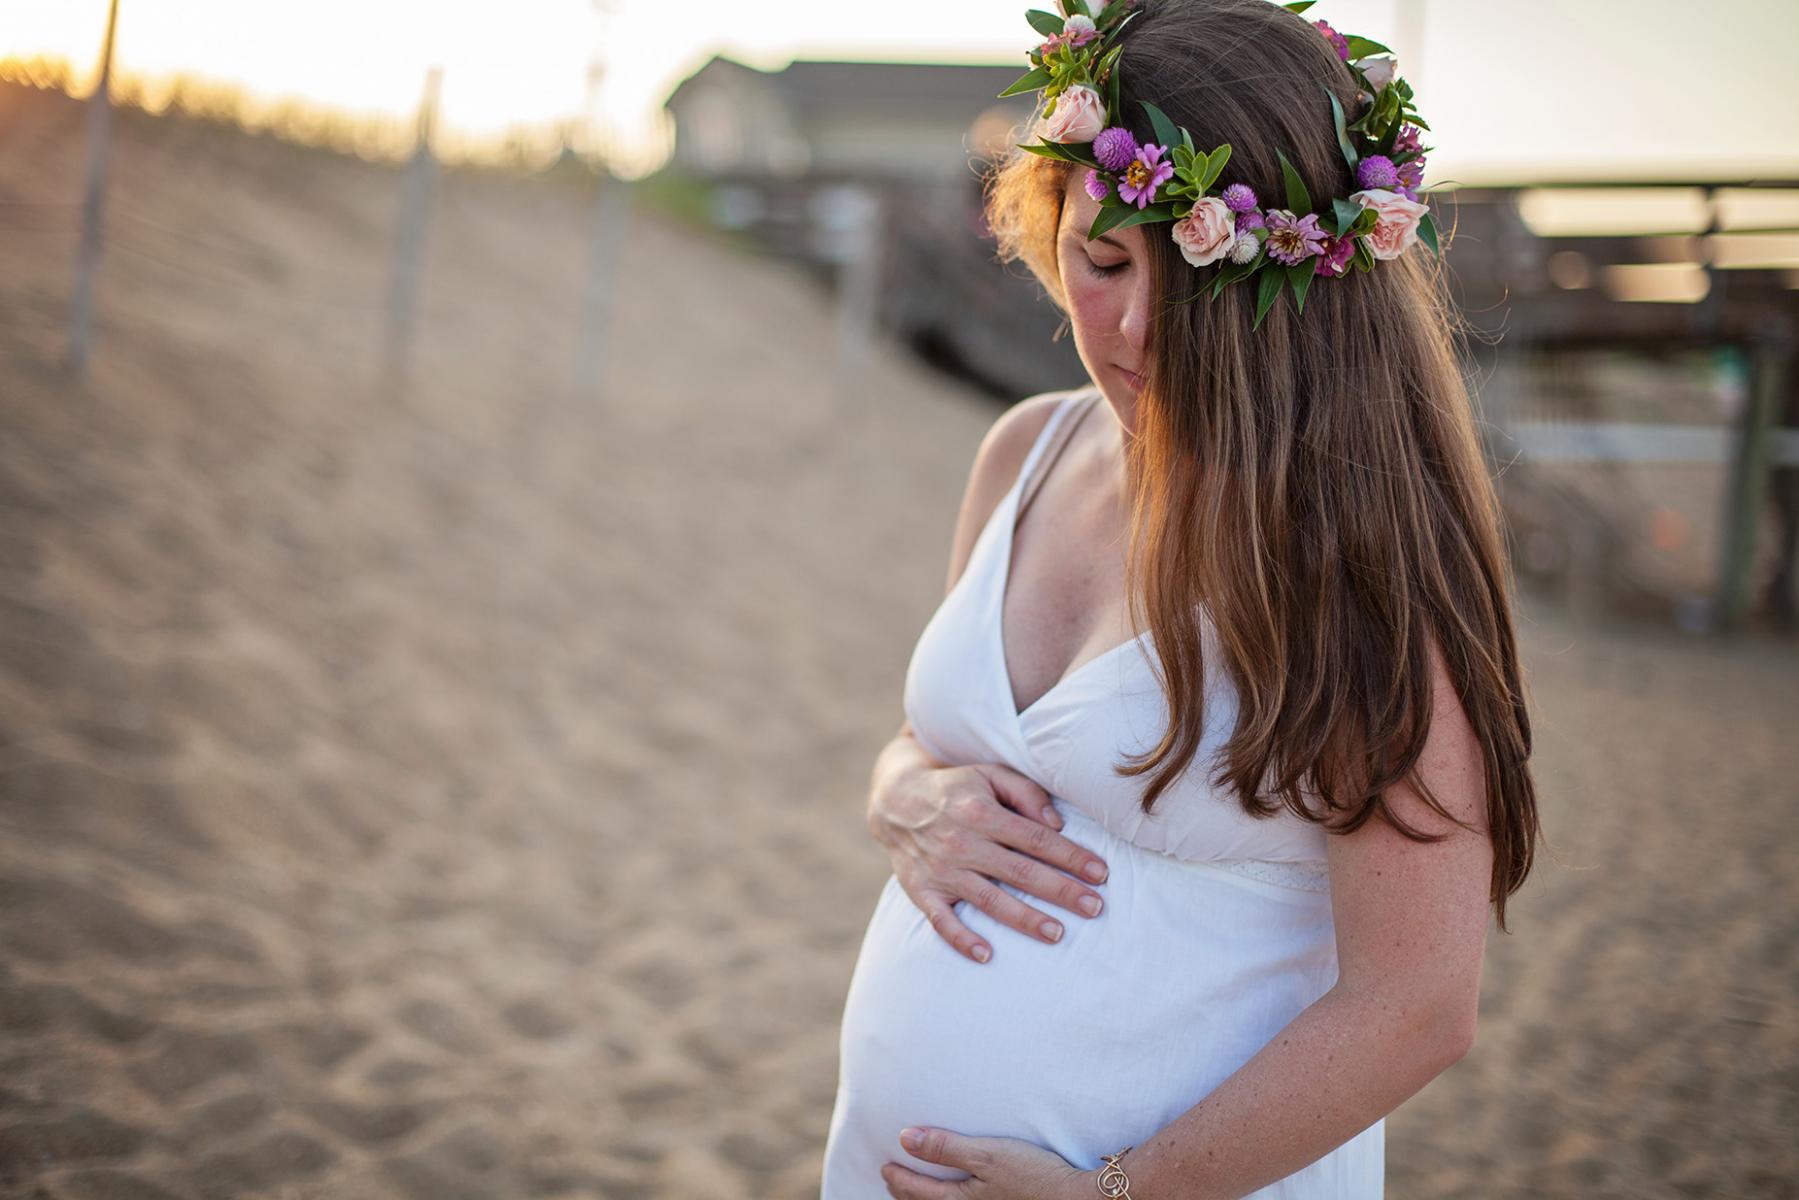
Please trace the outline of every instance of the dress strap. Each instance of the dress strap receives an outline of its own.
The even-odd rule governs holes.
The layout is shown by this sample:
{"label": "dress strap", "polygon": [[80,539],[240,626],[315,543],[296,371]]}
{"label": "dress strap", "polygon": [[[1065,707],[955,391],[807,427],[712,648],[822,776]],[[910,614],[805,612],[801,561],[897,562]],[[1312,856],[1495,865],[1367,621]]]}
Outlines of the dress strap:
{"label": "dress strap", "polygon": [[1060,403],[1029,453],[1021,470],[1021,495],[1014,513],[1014,527],[1021,520],[1024,512],[1040,487],[1050,468],[1058,457],[1087,413],[1102,396],[1097,387],[1072,394]]}

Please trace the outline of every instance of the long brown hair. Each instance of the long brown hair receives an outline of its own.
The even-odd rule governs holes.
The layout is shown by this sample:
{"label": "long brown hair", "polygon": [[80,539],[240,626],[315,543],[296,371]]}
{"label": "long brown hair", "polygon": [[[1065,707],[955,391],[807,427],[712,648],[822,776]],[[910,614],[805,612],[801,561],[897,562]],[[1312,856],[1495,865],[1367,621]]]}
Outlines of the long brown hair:
{"label": "long brown hair", "polygon": [[[1194,760],[1205,728],[1204,624],[1209,621],[1240,708],[1235,731],[1216,756],[1210,778],[1257,817],[1286,810],[1345,834],[1378,815],[1414,841],[1442,840],[1406,825],[1382,798],[1385,790],[1408,779],[1433,810],[1464,827],[1414,774],[1432,720],[1431,645],[1435,643],[1484,752],[1486,813],[1495,853],[1490,897],[1505,932],[1505,901],[1527,878],[1540,829],[1529,764],[1532,740],[1509,600],[1513,583],[1499,507],[1475,427],[1474,396],[1460,369],[1458,320],[1440,266],[1420,244],[1369,272],[1316,281],[1301,316],[1285,294],[1253,333],[1254,279],[1184,304],[1211,275],[1188,266],[1161,224],[1143,227],[1158,301],[1126,465],[1131,495],[1128,589],[1152,636],[1172,720],[1158,746],[1115,767],[1120,776],[1150,775],[1141,803],[1145,813]],[[1148,0],[1122,32],[1121,111],[1139,141],[1153,137],[1138,101],[1156,103],[1203,148],[1232,144],[1228,174],[1274,205],[1285,194],[1276,149],[1286,153],[1314,197],[1346,196],[1357,189],[1337,146],[1324,83],[1355,113],[1357,83],[1311,23],[1267,0]],[[986,215],[1004,260],[1023,260],[1065,312],[1054,242],[1070,165],[1014,150],[985,177]],[[1312,811],[1308,791],[1329,811]]]}

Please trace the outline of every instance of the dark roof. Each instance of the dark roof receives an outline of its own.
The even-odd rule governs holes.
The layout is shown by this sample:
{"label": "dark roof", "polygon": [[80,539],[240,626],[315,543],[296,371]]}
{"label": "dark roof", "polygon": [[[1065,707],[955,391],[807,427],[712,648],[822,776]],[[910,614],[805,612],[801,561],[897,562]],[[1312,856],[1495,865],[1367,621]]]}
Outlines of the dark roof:
{"label": "dark roof", "polygon": [[[880,107],[926,105],[979,112],[998,102],[997,95],[1030,68],[1030,64],[1002,65],[797,60],[770,78],[801,110],[846,107]],[[1027,108],[1035,97],[1029,94],[1006,99]]]}
{"label": "dark roof", "polygon": [[[1030,68],[1021,53],[1019,65],[796,60],[778,72],[759,72],[803,115],[823,110],[904,108],[966,113],[969,119],[995,104],[1016,106],[1028,112],[1036,98],[1034,92],[999,100],[997,95]],[[724,65],[743,70],[756,70],[719,54],[675,89],[676,93],[699,76]]]}

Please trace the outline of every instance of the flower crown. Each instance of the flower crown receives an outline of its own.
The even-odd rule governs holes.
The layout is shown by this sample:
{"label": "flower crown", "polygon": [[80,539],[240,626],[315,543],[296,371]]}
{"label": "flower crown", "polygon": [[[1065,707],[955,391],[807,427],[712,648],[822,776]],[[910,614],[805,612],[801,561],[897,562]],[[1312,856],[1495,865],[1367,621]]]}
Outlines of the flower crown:
{"label": "flower crown", "polygon": [[[1261,272],[1253,331],[1284,289],[1290,287],[1299,313],[1313,279],[1371,270],[1376,260],[1396,259],[1418,240],[1440,255],[1436,223],[1419,197],[1426,151],[1417,133],[1430,127],[1414,111],[1412,88],[1397,75],[1393,52],[1376,41],[1340,34],[1323,20],[1313,22],[1359,82],[1364,110],[1350,123],[1335,93],[1327,86],[1338,144],[1360,190],[1316,210],[1297,171],[1279,150],[1287,207],[1262,209],[1255,191],[1240,181],[1211,194],[1232,153],[1229,143],[1205,153],[1155,105],[1142,101],[1157,141],[1140,145],[1121,119],[1117,33],[1142,9],[1143,0],[1061,0],[1062,16],[1033,8],[1026,19],[1046,40],[1029,52],[1032,69],[998,95],[1042,90],[1048,100],[1036,129],[1043,141],[1019,149],[1087,167],[1086,190],[1102,206],[1086,235],[1089,240],[1129,225],[1173,221],[1172,237],[1186,261],[1196,267],[1223,264],[1209,283],[1210,298],[1239,280]],[[1302,14],[1315,0],[1296,0],[1281,7]]]}

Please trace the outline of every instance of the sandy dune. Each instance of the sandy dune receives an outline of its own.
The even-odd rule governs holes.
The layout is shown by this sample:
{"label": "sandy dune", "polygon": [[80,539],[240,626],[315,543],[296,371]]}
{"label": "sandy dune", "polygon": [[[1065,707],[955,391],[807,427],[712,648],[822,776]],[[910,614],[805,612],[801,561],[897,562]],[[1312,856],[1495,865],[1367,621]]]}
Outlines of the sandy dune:
{"label": "sandy dune", "polygon": [[[847,397],[834,389],[829,305],[801,278],[649,215],[635,228],[607,397],[571,400],[564,385],[581,294],[587,200],[574,187],[458,175],[447,179],[431,240],[418,375],[403,399],[374,387],[395,172],[208,128],[123,113],[97,361],[89,386],[72,387],[56,369],[74,220],[79,181],[78,111],[62,99],[0,88],[0,296],[0,1032],[0,1195],[26,1197],[813,1197],[836,1073],[836,1020],[861,932],[889,866],[861,822],[868,764],[895,724],[906,654],[938,598],[960,484],[992,408],[904,362],[881,356]],[[1793,1196],[1799,1099],[1799,843],[1790,826],[1799,797],[1799,654],[1792,645],[1584,627],[1532,605],[1526,621],[1547,822],[1557,845],[1490,946],[1478,1047],[1389,1122],[1390,1196]]]}

